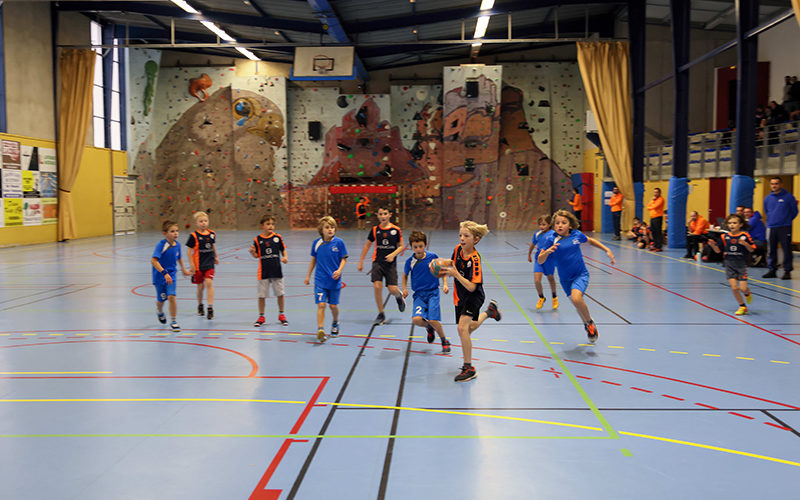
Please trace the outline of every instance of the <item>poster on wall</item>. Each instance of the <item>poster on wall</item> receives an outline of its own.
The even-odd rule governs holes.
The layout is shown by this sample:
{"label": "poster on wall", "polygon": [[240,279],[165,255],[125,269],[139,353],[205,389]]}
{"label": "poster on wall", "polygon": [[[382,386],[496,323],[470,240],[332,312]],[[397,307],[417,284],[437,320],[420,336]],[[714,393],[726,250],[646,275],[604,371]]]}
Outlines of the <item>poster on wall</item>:
{"label": "poster on wall", "polygon": [[41,224],[45,225],[50,224],[57,224],[57,219],[58,214],[57,212],[58,208],[57,199],[55,198],[41,198],[41,211],[42,215]]}
{"label": "poster on wall", "polygon": [[20,169],[21,164],[20,161],[21,158],[20,143],[16,141],[6,140],[2,140],[2,156],[3,168],[10,168]]}
{"label": "poster on wall", "polygon": [[23,198],[23,225],[28,226],[41,225],[43,220],[41,199],[37,198]]}
{"label": "poster on wall", "polygon": [[23,225],[23,198],[4,198],[4,222],[6,227],[21,226]]}
{"label": "poster on wall", "polygon": [[22,172],[19,170],[4,168],[2,170],[2,198],[22,198],[23,188]]}
{"label": "poster on wall", "polygon": [[56,150],[49,148],[38,148],[38,160],[39,166],[38,170],[41,172],[50,172],[55,173],[57,169],[56,168],[57,163],[56,160]]}

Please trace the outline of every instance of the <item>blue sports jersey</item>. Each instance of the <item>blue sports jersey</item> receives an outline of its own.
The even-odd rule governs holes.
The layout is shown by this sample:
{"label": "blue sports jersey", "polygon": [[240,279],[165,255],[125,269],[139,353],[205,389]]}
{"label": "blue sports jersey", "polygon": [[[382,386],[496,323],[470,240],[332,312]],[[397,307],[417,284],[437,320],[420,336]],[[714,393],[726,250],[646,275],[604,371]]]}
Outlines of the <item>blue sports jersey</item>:
{"label": "blue sports jersey", "polygon": [[582,274],[588,272],[584,262],[582,253],[580,248],[580,244],[588,241],[586,236],[579,230],[572,230],[568,236],[561,237],[555,232],[547,237],[544,243],[542,250],[546,249],[558,242],[558,247],[548,258],[546,262],[554,261],[561,280],[569,280]]}
{"label": "blue sports jersey", "polygon": [[316,258],[315,283],[316,286],[327,289],[337,289],[341,288],[341,276],[337,279],[333,279],[332,275],[340,266],[341,260],[348,257],[347,250],[345,244],[341,238],[334,236],[331,241],[325,242],[323,238],[319,238],[312,243],[311,256]]}
{"label": "blue sports jersey", "polygon": [[547,237],[552,234],[556,234],[554,230],[550,229],[545,231],[540,230],[533,234],[532,243],[534,246],[535,244],[534,261],[544,247]]}
{"label": "blue sports jersey", "polygon": [[437,259],[439,257],[434,253],[426,251],[425,259],[418,259],[413,255],[405,261],[404,274],[411,276],[411,287],[414,293],[433,290],[437,290],[439,286],[439,279],[431,274],[428,266],[433,259]]}
{"label": "blue sports jersey", "polygon": [[[152,257],[158,259],[162,267],[171,274],[174,275],[177,269],[177,260],[181,259],[181,249],[180,244],[176,241],[174,245],[170,246],[165,237],[156,245]],[[152,281],[154,285],[165,281],[161,273],[151,266],[152,268]]]}

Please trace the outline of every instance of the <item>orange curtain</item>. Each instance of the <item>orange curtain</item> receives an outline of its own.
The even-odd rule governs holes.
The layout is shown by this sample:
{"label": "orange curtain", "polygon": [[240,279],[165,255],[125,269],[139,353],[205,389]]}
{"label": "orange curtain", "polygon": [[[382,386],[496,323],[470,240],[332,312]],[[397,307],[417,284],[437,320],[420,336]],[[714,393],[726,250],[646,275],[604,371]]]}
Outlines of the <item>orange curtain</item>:
{"label": "orange curtain", "polygon": [[796,20],[800,25],[800,0],[791,0],[792,5],[795,13]]}
{"label": "orange curtain", "polygon": [[62,52],[59,64],[60,88],[57,149],[59,173],[58,234],[58,241],[73,239],[76,233],[71,191],[78,173],[84,149],[88,127],[92,114],[92,99],[94,68],[96,53],[89,49],[67,49]]}
{"label": "orange curtain", "polygon": [[629,64],[629,44],[625,42],[578,42],[578,60],[582,78],[588,99],[596,120],[603,151],[614,181],[623,195],[622,228],[631,228],[635,207],[635,198],[632,171],[632,98]]}

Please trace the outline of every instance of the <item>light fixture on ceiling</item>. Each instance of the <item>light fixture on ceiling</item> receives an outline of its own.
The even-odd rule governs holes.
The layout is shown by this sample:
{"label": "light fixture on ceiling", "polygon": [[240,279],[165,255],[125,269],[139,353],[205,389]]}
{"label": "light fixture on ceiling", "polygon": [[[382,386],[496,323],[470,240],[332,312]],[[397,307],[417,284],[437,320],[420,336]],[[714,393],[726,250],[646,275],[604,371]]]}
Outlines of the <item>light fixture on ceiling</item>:
{"label": "light fixture on ceiling", "polygon": [[236,50],[245,55],[248,59],[256,61],[260,61],[260,58],[259,58],[249,50],[247,48],[241,47],[236,47]]}
{"label": "light fixture on ceiling", "polygon": [[481,11],[488,10],[492,9],[492,8],[494,4],[494,0],[482,0],[480,8]]}
{"label": "light fixture on ceiling", "polygon": [[208,21],[200,21],[202,25],[206,27],[206,28],[214,33],[221,39],[230,42],[235,42],[236,40],[231,36],[212,22]]}
{"label": "light fixture on ceiling", "polygon": [[[217,35],[222,40],[235,43],[236,39],[227,33],[213,22],[205,20],[201,20],[200,23],[210,31]],[[171,0],[175,5],[187,12],[194,14],[202,14],[197,10],[195,9],[184,0]],[[238,51],[244,55],[249,59],[258,61],[260,59],[248,49],[241,47],[235,47],[237,51]]]}
{"label": "light fixture on ceiling", "polygon": [[171,0],[174,4],[182,9],[187,12],[195,14],[199,14],[200,12],[195,9],[184,0]]}
{"label": "light fixture on ceiling", "polygon": [[476,26],[475,32],[473,38],[483,38],[486,32],[490,17],[491,16],[485,15],[479,17]]}

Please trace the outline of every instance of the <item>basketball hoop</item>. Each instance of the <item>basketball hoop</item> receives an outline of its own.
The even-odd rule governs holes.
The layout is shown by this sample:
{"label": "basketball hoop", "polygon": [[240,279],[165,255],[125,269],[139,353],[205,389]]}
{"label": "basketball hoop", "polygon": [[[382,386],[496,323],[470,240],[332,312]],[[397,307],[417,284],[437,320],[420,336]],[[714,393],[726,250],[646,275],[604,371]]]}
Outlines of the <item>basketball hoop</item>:
{"label": "basketball hoop", "polygon": [[318,55],[313,57],[312,68],[315,73],[324,75],[334,70],[334,58],[323,55]]}

